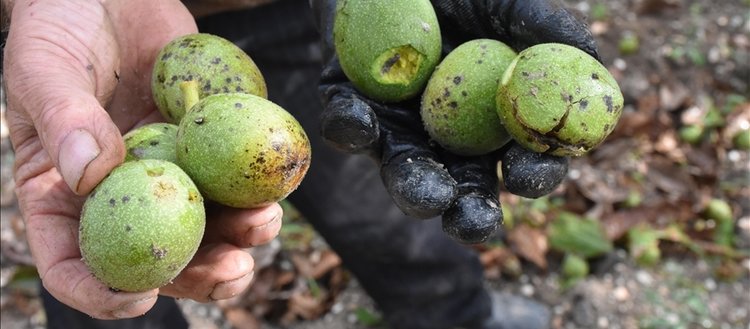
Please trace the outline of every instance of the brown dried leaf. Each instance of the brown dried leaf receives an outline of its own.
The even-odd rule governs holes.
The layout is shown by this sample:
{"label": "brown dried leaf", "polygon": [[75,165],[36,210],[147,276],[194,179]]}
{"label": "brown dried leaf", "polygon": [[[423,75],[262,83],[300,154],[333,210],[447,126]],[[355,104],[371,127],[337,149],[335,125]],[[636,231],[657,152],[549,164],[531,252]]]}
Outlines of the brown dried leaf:
{"label": "brown dried leaf", "polygon": [[688,163],[693,170],[692,174],[700,176],[704,178],[717,178],[720,168],[719,161],[716,155],[717,150],[715,145],[705,145],[708,147],[697,149],[693,148],[685,153]]}
{"label": "brown dried leaf", "polygon": [[324,250],[322,251],[315,251],[309,254],[304,254],[300,252],[293,252],[291,255],[291,260],[299,272],[302,277],[318,279],[335,268],[341,265],[341,259],[337,254],[330,250]]}
{"label": "brown dried leaf", "polygon": [[636,208],[621,210],[609,216],[602,218],[602,225],[604,229],[606,237],[611,241],[615,241],[621,238],[632,228],[641,223],[648,223],[654,226],[662,226],[666,224],[683,222],[687,221],[695,216],[695,212],[691,205],[691,201],[672,202],[662,199],[650,203],[646,206]]}
{"label": "brown dried leaf", "polygon": [[313,270],[313,266],[312,262],[306,253],[304,253],[297,251],[292,251],[290,257],[291,260],[298,272],[304,277],[312,277]]}
{"label": "brown dried leaf", "polygon": [[[43,307],[39,300],[33,291],[29,289],[29,286],[18,285],[18,286],[12,289],[8,289],[3,292],[3,300],[2,304],[3,308],[3,315],[8,314],[4,311],[6,307],[13,309],[14,313],[20,313],[19,315],[25,316],[29,318],[38,315],[39,312],[43,312]],[[5,328],[4,323],[1,327]]]}
{"label": "brown dried leaf", "polygon": [[673,111],[683,107],[690,101],[690,90],[681,83],[673,83],[660,86],[659,91],[660,104],[661,109],[668,111]]}
{"label": "brown dried leaf", "polygon": [[480,261],[485,268],[496,265],[504,258],[508,256],[511,253],[505,248],[501,247],[492,248],[488,249],[480,254]]}
{"label": "brown dried leaf", "polygon": [[624,200],[630,194],[628,189],[618,184],[618,175],[623,174],[613,170],[604,170],[599,167],[592,166],[586,163],[581,163],[579,167],[580,176],[575,181],[576,186],[585,197],[594,202],[609,205]]}
{"label": "brown dried leaf", "polygon": [[632,228],[641,222],[648,221],[650,219],[657,218],[655,212],[659,210],[652,208],[634,208],[616,212],[609,216],[604,217],[602,220],[602,226],[604,229],[607,239],[611,241],[616,241],[622,237]]}
{"label": "brown dried leaf", "polygon": [[17,209],[4,208],[0,210],[0,215],[3,219],[3,225],[1,230],[3,234],[0,238],[0,252],[9,260],[14,263],[19,264],[33,266],[35,263],[25,238],[25,225],[21,216]]}
{"label": "brown dried leaf", "polygon": [[288,302],[289,312],[307,320],[314,319],[325,313],[327,309],[325,299],[320,297],[316,298],[306,292],[304,293],[301,292],[292,294]]}
{"label": "brown dried leaf", "polygon": [[295,280],[297,276],[295,272],[291,271],[281,271],[275,278],[274,282],[274,286],[278,288],[278,287],[282,287],[287,285],[291,283]]}
{"label": "brown dried leaf", "polygon": [[659,110],[661,103],[658,93],[654,92],[650,92],[645,95],[641,96],[637,101],[636,105],[637,109],[637,113],[643,113],[647,115],[651,116]]}
{"label": "brown dried leaf", "polygon": [[661,153],[665,155],[672,161],[676,163],[686,163],[686,156],[684,152],[680,147],[680,143],[674,130],[668,130],[660,135],[657,140],[654,144],[654,150]]}
{"label": "brown dried leaf", "polygon": [[494,247],[486,249],[480,253],[480,260],[485,270],[485,276],[490,279],[496,279],[500,278],[501,274],[504,273],[514,276],[520,275],[521,267],[519,260],[512,251],[505,247]]}
{"label": "brown dried leaf", "polygon": [[525,224],[520,224],[510,231],[508,237],[509,242],[514,251],[521,257],[533,263],[541,269],[546,270],[548,263],[547,265],[546,255],[549,248],[547,238],[543,231],[529,226]]}
{"label": "brown dried leaf", "polygon": [[341,259],[337,254],[330,250],[324,250],[321,254],[320,258],[313,266],[310,273],[312,278],[318,279],[335,268],[341,266]]}
{"label": "brown dried leaf", "polygon": [[680,3],[679,0],[641,0],[636,9],[637,13],[642,14],[657,14],[662,11],[669,8],[674,8],[679,7]]}
{"label": "brown dried leaf", "polygon": [[679,165],[670,160],[662,157],[652,157],[650,164],[649,169],[646,175],[648,182],[652,184],[662,191],[665,192],[670,200],[677,200],[683,197],[689,197],[692,191],[698,190],[695,183],[690,175],[685,170],[681,170]]}
{"label": "brown dried leaf", "polygon": [[622,114],[614,131],[610,135],[607,139],[615,139],[620,137],[641,135],[649,133],[652,122],[653,116],[648,113],[640,111],[636,111],[632,112],[626,112]]}
{"label": "brown dried leaf", "polygon": [[347,287],[348,280],[347,273],[342,267],[335,267],[331,272],[330,277],[328,281],[329,293],[332,297],[332,298],[336,298],[340,293],[344,291]]}
{"label": "brown dried leaf", "polygon": [[233,307],[224,310],[224,314],[227,321],[231,324],[233,329],[259,329],[261,324],[256,317],[251,314],[244,309],[239,307]]}
{"label": "brown dried leaf", "polygon": [[[278,287],[276,282],[278,277],[285,273],[274,267],[269,267],[260,271],[256,272],[253,283],[243,296],[240,303],[236,306],[243,306],[249,310],[253,314],[257,317],[262,317],[273,311],[274,306],[271,299],[272,295],[277,291]],[[223,303],[216,303],[223,308],[230,308],[236,305],[232,304],[226,305]]]}

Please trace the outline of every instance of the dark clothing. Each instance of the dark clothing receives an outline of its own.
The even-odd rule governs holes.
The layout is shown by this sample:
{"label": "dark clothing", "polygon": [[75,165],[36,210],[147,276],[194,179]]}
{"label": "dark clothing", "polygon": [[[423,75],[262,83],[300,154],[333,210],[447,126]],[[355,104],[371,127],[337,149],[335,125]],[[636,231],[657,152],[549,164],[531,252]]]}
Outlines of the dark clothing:
{"label": "dark clothing", "polygon": [[[300,187],[290,195],[289,199],[341,257],[346,268],[352,272],[383,313],[391,328],[432,329],[449,328],[488,316],[490,312],[490,298],[484,289],[481,265],[473,251],[453,241],[443,233],[439,219],[419,220],[405,216],[394,204],[383,186],[376,163],[365,155],[348,155],[328,147],[319,135],[318,119],[322,108],[317,92],[318,78],[322,65],[317,36],[307,0],[283,0],[243,12],[232,12],[204,18],[198,21],[199,31],[219,35],[233,41],[247,52],[259,67],[268,85],[269,99],[291,112],[306,130],[312,145],[312,165]],[[158,316],[160,304],[142,318]],[[50,322],[62,321],[57,314],[48,314]],[[139,318],[117,322],[143,321]],[[83,327],[70,324],[67,328]],[[170,325],[162,328],[182,328]],[[84,328],[106,328],[87,326]]]}
{"label": "dark clothing", "polygon": [[52,296],[42,286],[41,293],[43,304],[47,317],[47,328],[50,329],[188,329],[188,324],[180,308],[172,298],[160,296],[154,306],[146,315],[140,317],[124,320],[101,320],[95,319],[64,304],[58,301]]}

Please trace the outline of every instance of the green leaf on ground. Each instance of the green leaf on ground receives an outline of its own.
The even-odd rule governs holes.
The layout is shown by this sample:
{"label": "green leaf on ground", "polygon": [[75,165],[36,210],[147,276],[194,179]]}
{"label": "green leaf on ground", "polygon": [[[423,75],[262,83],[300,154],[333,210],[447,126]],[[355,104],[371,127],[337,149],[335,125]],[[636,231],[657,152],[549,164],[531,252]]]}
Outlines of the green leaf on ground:
{"label": "green leaf on ground", "polygon": [[580,217],[574,213],[563,212],[550,224],[548,233],[550,246],[554,249],[563,252],[573,253],[585,258],[589,258],[599,256],[611,251],[613,248],[612,242],[607,239],[600,223],[595,220]]}
{"label": "green leaf on ground", "polygon": [[589,271],[589,265],[585,259],[577,255],[571,253],[567,253],[564,258],[562,266],[562,270],[561,285],[564,290],[572,286],[580,280],[588,275]]}
{"label": "green leaf on ground", "polygon": [[661,257],[661,252],[659,248],[659,240],[664,234],[660,231],[656,230],[644,225],[642,226],[635,227],[628,231],[628,245],[630,253],[639,265],[650,266],[657,264]]}
{"label": "green leaf on ground", "polygon": [[377,326],[383,324],[382,318],[378,315],[373,313],[363,307],[359,307],[355,310],[355,314],[358,322],[366,326],[371,327]]}
{"label": "green leaf on ground", "polygon": [[726,201],[719,199],[712,199],[705,208],[704,214],[708,219],[712,219],[717,223],[713,234],[714,242],[723,246],[730,246],[733,244],[734,234],[734,223],[731,206]]}

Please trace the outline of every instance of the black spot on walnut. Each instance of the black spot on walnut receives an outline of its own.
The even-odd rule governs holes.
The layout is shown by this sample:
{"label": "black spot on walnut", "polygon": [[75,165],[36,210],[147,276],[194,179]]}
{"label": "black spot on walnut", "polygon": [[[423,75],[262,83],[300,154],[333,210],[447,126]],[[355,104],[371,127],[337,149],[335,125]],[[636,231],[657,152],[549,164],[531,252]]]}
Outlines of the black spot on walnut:
{"label": "black spot on walnut", "polygon": [[586,100],[581,100],[579,103],[579,109],[582,111],[586,110],[586,109],[588,105],[588,101]]}
{"label": "black spot on walnut", "polygon": [[611,96],[609,95],[604,95],[603,98],[603,100],[605,104],[607,107],[607,111],[608,113],[612,113],[614,110],[613,101]]}
{"label": "black spot on walnut", "polygon": [[165,248],[159,248],[159,247],[152,244],[151,248],[151,252],[153,256],[155,259],[160,260],[167,256],[168,250]]}

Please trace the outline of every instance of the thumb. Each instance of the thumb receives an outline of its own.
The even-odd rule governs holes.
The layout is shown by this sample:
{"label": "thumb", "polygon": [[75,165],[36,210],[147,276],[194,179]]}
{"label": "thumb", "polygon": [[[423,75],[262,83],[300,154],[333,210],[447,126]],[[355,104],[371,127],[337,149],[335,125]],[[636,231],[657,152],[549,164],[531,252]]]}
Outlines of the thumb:
{"label": "thumb", "polygon": [[[108,17],[102,6],[72,2],[31,2],[13,7],[13,16],[4,53],[4,66],[7,83],[9,113],[15,112],[16,124],[11,126],[11,137],[24,154],[33,154],[26,163],[31,175],[38,174],[49,164],[44,157],[36,157],[45,154],[33,146],[38,138],[47,154],[71,190],[78,194],[87,194],[114,167],[124,160],[124,145],[121,134],[101,104],[109,101],[117,84],[115,72],[119,65],[119,49]],[[60,12],[66,12],[71,14],[60,16]]]}
{"label": "thumb", "polygon": [[82,92],[82,93],[65,96],[47,107],[42,109],[40,114],[34,119],[34,124],[44,147],[70,189],[80,195],[88,194],[112,169],[123,161],[125,154],[125,146],[119,130],[93,95]]}

